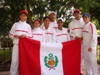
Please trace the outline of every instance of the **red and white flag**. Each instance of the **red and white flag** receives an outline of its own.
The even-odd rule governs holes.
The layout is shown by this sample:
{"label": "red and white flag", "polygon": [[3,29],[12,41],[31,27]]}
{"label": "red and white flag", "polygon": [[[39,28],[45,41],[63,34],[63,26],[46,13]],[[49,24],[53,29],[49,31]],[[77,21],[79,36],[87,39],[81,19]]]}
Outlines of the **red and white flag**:
{"label": "red and white flag", "polygon": [[75,40],[67,42],[61,43],[44,43],[37,41],[26,38],[20,38],[19,43],[19,75],[80,75],[80,56],[81,44],[80,40]]}

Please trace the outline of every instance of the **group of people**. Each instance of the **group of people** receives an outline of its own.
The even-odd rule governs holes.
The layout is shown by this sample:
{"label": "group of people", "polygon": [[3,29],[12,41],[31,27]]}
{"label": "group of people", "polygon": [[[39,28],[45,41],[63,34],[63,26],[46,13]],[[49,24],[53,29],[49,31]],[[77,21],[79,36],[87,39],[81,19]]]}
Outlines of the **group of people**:
{"label": "group of people", "polygon": [[[62,18],[59,18],[56,23],[56,20],[55,22],[56,16],[55,12],[52,11],[48,14],[50,15],[43,18],[43,22],[41,26],[41,22],[40,19],[35,19],[32,24],[33,24],[34,29],[33,27],[33,30],[30,25],[27,23],[26,22],[28,16],[28,12],[25,10],[21,10],[19,14],[19,22],[14,23],[14,24],[11,29],[9,33],[10,38],[14,39],[13,40],[14,45],[13,48],[12,55],[12,59],[10,71],[10,75],[17,75],[18,67],[18,47],[19,37],[25,38],[23,37],[25,37],[29,38],[43,42],[50,43],[59,43],[66,42],[71,40],[80,39],[82,41],[81,52],[81,70],[84,65],[85,64],[87,71],[89,75],[99,75],[98,70],[96,59],[96,51],[97,39],[97,35],[96,28],[94,24],[90,22],[90,14],[86,13],[83,14],[81,18],[81,14],[80,10],[76,9],[75,9],[73,13],[73,16],[76,18],[74,19],[69,23],[68,28],[64,28],[63,25],[64,22]],[[82,75],[82,69],[81,71],[81,75]]]}

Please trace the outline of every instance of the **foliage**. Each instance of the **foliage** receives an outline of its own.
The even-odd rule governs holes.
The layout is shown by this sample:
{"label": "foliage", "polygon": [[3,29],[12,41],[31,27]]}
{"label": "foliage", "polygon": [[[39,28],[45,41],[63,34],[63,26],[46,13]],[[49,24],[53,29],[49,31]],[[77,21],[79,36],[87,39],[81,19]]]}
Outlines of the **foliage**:
{"label": "foliage", "polygon": [[2,35],[6,36],[9,32],[10,29],[14,22],[18,21],[19,19],[19,11],[22,9],[27,9],[29,13],[28,18],[28,24],[29,22],[32,26],[32,20],[34,20],[36,18],[40,18],[42,20],[44,16],[48,15],[48,11],[55,11],[57,15],[57,18],[61,17],[65,19],[65,21],[64,26],[67,27],[69,22],[70,22],[70,17],[72,14],[73,9],[70,8],[74,7],[79,9],[83,12],[81,13],[86,12],[87,12],[91,14],[91,20],[96,22],[93,23],[95,23],[98,29],[100,29],[99,23],[100,25],[100,20],[99,16],[100,17],[99,13],[100,11],[96,9],[99,9],[100,7],[100,1],[98,0],[91,0],[93,1],[89,0],[1,0],[4,2],[0,4],[0,36]]}
{"label": "foliage", "polygon": [[11,52],[13,51],[9,50],[0,50],[0,62],[3,62],[8,60],[11,59]]}
{"label": "foliage", "polygon": [[100,35],[100,30],[97,31],[98,35]]}
{"label": "foliage", "polygon": [[67,18],[67,13],[66,13],[68,10],[69,9],[73,6],[74,2],[75,4],[77,0],[4,0],[4,4],[3,2],[1,6],[2,6],[4,7],[0,8],[0,12],[1,10],[0,14],[1,18],[0,16],[0,24],[2,27],[0,28],[1,32],[0,30],[1,35],[7,35],[9,31],[9,30],[13,24],[15,22],[19,20],[19,11],[22,9],[27,9],[29,13],[28,17],[28,21],[32,26],[32,20],[34,20],[36,18],[40,18],[42,21],[42,19],[46,14],[47,16],[48,11],[55,11],[57,14],[57,18],[62,16],[62,15]]}

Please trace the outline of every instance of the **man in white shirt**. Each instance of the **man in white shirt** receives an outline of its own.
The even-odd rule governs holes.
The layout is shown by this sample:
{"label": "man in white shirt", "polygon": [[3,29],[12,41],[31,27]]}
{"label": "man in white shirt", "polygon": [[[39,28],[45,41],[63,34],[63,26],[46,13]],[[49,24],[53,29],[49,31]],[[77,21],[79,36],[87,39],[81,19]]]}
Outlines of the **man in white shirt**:
{"label": "man in white shirt", "polygon": [[40,28],[45,32],[44,38],[44,42],[46,42],[53,43],[55,38],[54,37],[55,32],[54,28],[53,28],[49,26],[50,24],[50,18],[48,17],[44,17],[43,22],[44,25]]}
{"label": "man in white shirt", "polygon": [[[55,29],[58,27],[56,20],[56,13],[53,11],[49,11],[49,15],[48,16],[50,20],[50,22],[49,26]],[[43,23],[41,26],[41,29],[44,25]]]}
{"label": "man in white shirt", "polygon": [[50,22],[50,26],[56,29],[58,26],[56,20],[56,13],[54,11],[50,11],[49,14]]}
{"label": "man in white shirt", "polygon": [[40,23],[42,22],[38,19],[35,19],[33,22],[33,26],[34,28],[32,30],[32,35],[33,35],[32,39],[44,42],[44,32],[40,27]]}
{"label": "man in white shirt", "polygon": [[71,40],[78,39],[82,39],[82,31],[84,23],[83,22],[81,18],[80,12],[81,14],[80,10],[76,9],[75,9],[73,13],[73,16],[76,18],[70,22],[68,26],[69,32],[71,39]]}
{"label": "man in white shirt", "polygon": [[[70,22],[68,26],[68,30],[69,30],[70,38],[71,40],[79,39],[82,40],[82,30],[83,30],[83,25],[84,25],[84,22],[83,19],[81,18],[81,13],[80,10],[76,9],[74,10],[73,15],[76,18]],[[84,68],[83,51],[82,48],[81,48],[81,73],[83,68]],[[82,46],[81,47],[82,47]]]}
{"label": "man in white shirt", "polygon": [[13,44],[12,56],[11,65],[10,71],[10,75],[17,75],[19,60],[18,57],[19,59],[19,47],[18,49],[19,40],[20,36],[22,38],[26,37],[27,38],[31,38],[32,36],[31,30],[31,26],[30,25],[26,23],[28,12],[25,10],[21,10],[20,13],[19,17],[20,21],[15,23],[14,24],[11,29],[9,33],[9,36],[13,41],[14,46]]}
{"label": "man in white shirt", "polygon": [[84,27],[83,28],[83,45],[84,59],[86,67],[87,70],[89,75],[100,75],[98,71],[97,62],[96,57],[96,53],[97,39],[97,31],[96,26],[92,23],[90,21],[90,14],[86,13],[83,14],[83,19],[85,23]]}
{"label": "man in white shirt", "polygon": [[67,28],[64,28],[63,25],[63,19],[59,18],[57,22],[58,26],[59,27],[55,30],[56,32],[55,37],[55,41],[58,43],[70,41],[70,37],[68,31],[67,33]]}

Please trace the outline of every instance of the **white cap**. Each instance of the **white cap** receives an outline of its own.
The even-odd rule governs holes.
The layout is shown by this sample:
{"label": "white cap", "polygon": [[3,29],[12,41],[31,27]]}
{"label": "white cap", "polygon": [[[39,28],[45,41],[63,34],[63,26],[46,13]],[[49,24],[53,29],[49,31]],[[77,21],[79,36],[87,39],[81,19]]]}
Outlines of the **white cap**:
{"label": "white cap", "polygon": [[65,21],[61,18],[58,18],[57,23],[60,19],[63,23]]}
{"label": "white cap", "polygon": [[53,11],[49,11],[49,15],[53,13],[54,14],[56,15],[57,14]]}

